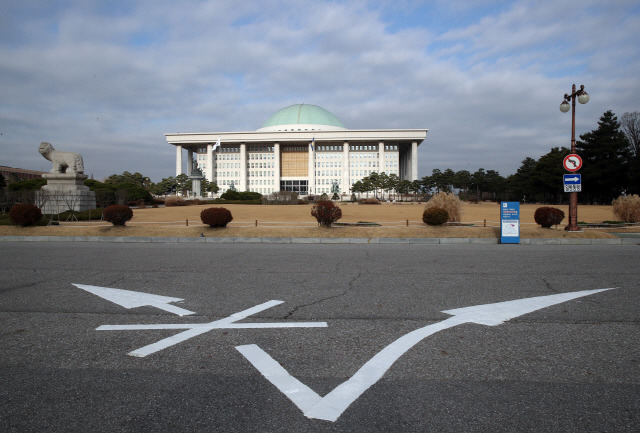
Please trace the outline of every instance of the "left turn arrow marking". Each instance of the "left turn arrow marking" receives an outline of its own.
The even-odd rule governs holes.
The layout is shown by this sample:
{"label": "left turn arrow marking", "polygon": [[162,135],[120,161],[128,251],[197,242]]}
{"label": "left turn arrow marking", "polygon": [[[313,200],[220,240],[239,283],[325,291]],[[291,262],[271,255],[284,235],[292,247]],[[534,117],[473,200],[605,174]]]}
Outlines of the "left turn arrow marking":
{"label": "left turn arrow marking", "polygon": [[169,304],[173,302],[183,301],[183,299],[127,290],[87,285],[78,284],[73,284],[74,286],[128,309],[144,306],[150,306],[181,316],[194,314],[194,312]]}

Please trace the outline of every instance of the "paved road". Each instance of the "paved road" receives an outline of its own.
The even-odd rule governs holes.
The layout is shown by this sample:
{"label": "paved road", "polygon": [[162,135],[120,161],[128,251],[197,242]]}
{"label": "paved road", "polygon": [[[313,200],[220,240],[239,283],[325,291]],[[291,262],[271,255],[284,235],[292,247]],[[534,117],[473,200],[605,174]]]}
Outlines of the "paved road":
{"label": "paved road", "polygon": [[[0,432],[364,432],[443,432],[590,431],[635,432],[640,431],[640,251],[638,246],[405,245],[339,245],[34,243],[2,242],[0,252]],[[606,288],[616,288],[546,307],[495,326],[465,322],[421,338],[401,356],[397,345],[386,353],[383,349],[416,329],[434,330],[450,316],[442,311],[511,300]],[[304,397],[326,406],[324,396],[356,374],[370,359],[380,353],[400,357],[331,422],[306,416]],[[122,289],[184,299],[170,304],[197,314],[181,316],[150,306],[128,309],[79,288],[75,284]],[[182,329],[96,330],[103,325],[160,324],[199,324],[218,323],[182,342],[167,340],[186,331]],[[232,324],[325,322],[327,327],[237,327]],[[285,301],[243,318],[224,318],[272,300]],[[171,342],[144,357],[127,355],[159,341]],[[276,388],[279,379],[296,386],[297,394]]]}

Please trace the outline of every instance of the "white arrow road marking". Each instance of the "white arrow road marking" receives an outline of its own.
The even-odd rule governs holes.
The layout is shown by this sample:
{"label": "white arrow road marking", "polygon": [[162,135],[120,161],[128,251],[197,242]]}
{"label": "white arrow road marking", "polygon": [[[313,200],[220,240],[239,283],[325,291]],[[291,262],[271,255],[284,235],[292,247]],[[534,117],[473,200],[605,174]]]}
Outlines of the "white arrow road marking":
{"label": "white arrow road marking", "polygon": [[73,284],[74,286],[128,309],[144,306],[150,306],[181,316],[194,314],[194,312],[169,304],[171,302],[183,301],[183,299],[127,290],[88,285],[78,284]]}
{"label": "white arrow road marking", "polygon": [[272,300],[242,311],[235,313],[229,317],[208,323],[192,324],[152,324],[148,325],[144,324],[124,325],[103,325],[97,328],[97,330],[148,330],[171,329],[185,329],[187,330],[131,352],[128,355],[139,357],[143,357],[164,349],[214,329],[244,329],[277,328],[318,327],[327,327],[326,322],[296,322],[264,323],[244,323],[238,324],[234,322],[244,319],[259,312],[283,303],[285,301]]}
{"label": "white arrow road marking", "polygon": [[368,361],[349,379],[338,386],[325,397],[321,397],[310,388],[291,375],[269,355],[256,345],[235,346],[237,350],[268,380],[282,392],[309,418],[336,421],[341,415],[358,397],[379,380],[400,357],[423,339],[437,332],[465,323],[474,323],[495,326],[516,317],[557,304],[610,289],[598,289],[516,300],[443,311],[454,316],[445,320],[413,331],[399,338],[387,346]]}

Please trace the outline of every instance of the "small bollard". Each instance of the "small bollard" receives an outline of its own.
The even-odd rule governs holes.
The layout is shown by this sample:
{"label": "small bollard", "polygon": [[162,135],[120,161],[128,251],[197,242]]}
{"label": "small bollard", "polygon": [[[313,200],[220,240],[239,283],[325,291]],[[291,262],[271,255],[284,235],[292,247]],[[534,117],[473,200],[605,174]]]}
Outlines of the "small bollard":
{"label": "small bollard", "polygon": [[258,225],[258,220],[255,220],[255,227],[259,226]]}
{"label": "small bollard", "polygon": [[189,225],[188,218],[186,221],[186,226],[188,226]]}
{"label": "small bollard", "polygon": [[406,223],[407,228],[409,225],[409,221],[407,218]]}
{"label": "small bollard", "polygon": [[486,227],[486,219],[484,219],[484,227]]}

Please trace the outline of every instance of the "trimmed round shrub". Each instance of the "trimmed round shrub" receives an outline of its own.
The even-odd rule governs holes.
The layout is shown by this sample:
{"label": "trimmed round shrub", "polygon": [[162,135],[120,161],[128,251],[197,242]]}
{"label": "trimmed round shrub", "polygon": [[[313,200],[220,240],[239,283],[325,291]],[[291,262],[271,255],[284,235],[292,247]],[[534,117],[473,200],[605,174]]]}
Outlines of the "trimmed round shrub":
{"label": "trimmed round shrub", "polygon": [[433,226],[437,226],[445,224],[449,219],[449,215],[446,209],[439,207],[429,207],[424,210],[423,215],[423,222],[428,225]]}
{"label": "trimmed round shrub", "polygon": [[461,222],[461,215],[462,203],[458,197],[452,193],[440,192],[432,196],[425,206],[425,210],[432,207],[445,209],[448,214],[448,221],[453,222]]}
{"label": "trimmed round shrub", "polygon": [[12,222],[17,225],[26,226],[34,225],[36,223],[42,218],[42,214],[40,209],[36,206],[32,204],[22,203],[24,204],[17,204],[11,208],[9,215]]}
{"label": "trimmed round shrub", "polygon": [[549,228],[552,226],[557,225],[561,223],[565,216],[564,212],[559,209],[547,206],[536,209],[534,214],[534,218],[535,222],[544,228]]}
{"label": "trimmed round shrub", "polygon": [[636,223],[640,222],[640,196],[635,194],[633,195],[621,196],[612,201],[613,211],[617,218],[626,223]]}
{"label": "trimmed round shrub", "polygon": [[133,215],[133,211],[128,206],[122,205],[111,205],[106,207],[103,211],[103,218],[105,221],[110,222],[115,226],[125,226],[126,222],[132,219]]}
{"label": "trimmed round shrub", "polygon": [[210,226],[211,227],[226,227],[228,223],[232,221],[233,219],[231,212],[227,209],[222,207],[215,208],[209,208],[202,210],[200,215],[202,223]]}
{"label": "trimmed round shrub", "polygon": [[323,227],[330,227],[331,225],[342,217],[342,212],[340,208],[330,201],[319,201],[312,207],[311,211],[311,215],[315,217],[319,225]]}
{"label": "trimmed round shrub", "polygon": [[165,199],[165,203],[164,203],[166,207],[179,206],[186,206],[187,204],[183,197],[177,196],[170,196]]}

